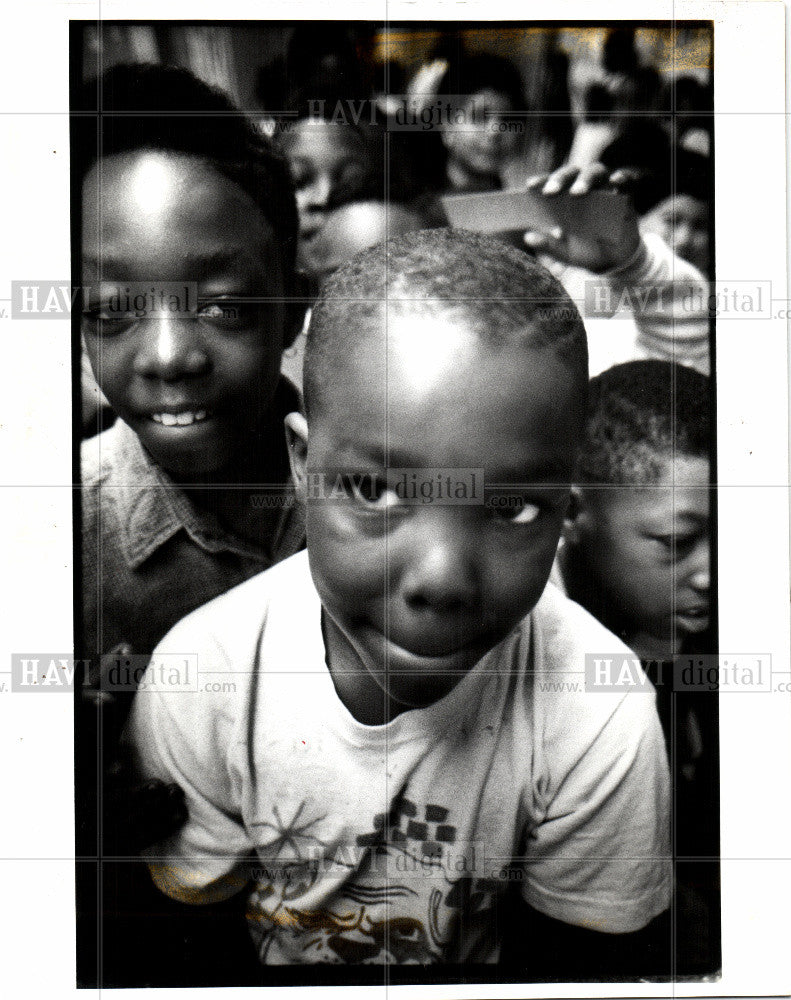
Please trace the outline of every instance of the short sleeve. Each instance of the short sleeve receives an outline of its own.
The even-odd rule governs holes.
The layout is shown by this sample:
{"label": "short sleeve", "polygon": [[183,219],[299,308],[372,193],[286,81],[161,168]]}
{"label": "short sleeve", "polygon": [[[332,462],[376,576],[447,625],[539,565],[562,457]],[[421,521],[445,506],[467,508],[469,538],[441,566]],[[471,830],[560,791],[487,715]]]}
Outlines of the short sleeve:
{"label": "short sleeve", "polygon": [[[604,933],[625,933],[639,930],[670,905],[671,866],[669,843],[669,777],[665,744],[651,691],[615,696],[585,692],[592,711],[586,713],[582,702],[559,725],[558,741],[578,743],[579,755],[567,759],[570,766],[547,770],[542,779],[543,817],[529,830],[522,890],[525,901],[546,916]],[[569,732],[575,728],[584,732],[583,738],[569,741]],[[608,703],[591,703],[589,699],[607,699]]]}
{"label": "short sleeve", "polygon": [[[157,887],[167,895],[182,902],[199,904],[215,902],[232,896],[246,886],[253,849],[236,809],[233,778],[227,762],[232,738],[234,713],[205,691],[174,692],[147,690],[144,683],[136,694],[124,739],[130,748],[140,778],[174,782],[184,790],[188,812],[187,822],[176,834],[142,852]],[[156,664],[159,654],[197,646],[195,638],[182,623],[169,633],[154,652],[151,663]],[[211,642],[201,641],[200,674],[229,670],[221,651]]]}

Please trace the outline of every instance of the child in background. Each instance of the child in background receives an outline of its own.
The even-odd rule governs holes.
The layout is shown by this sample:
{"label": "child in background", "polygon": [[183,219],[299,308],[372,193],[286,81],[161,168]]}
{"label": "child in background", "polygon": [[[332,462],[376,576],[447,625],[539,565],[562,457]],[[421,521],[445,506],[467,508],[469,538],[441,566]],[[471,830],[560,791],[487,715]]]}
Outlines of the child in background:
{"label": "child in background", "polygon": [[676,255],[693,265],[706,277],[711,277],[710,231],[710,166],[708,160],[699,154],[680,149],[676,153],[674,185],[668,183],[655,202],[641,214],[640,227],[642,234],[657,233]]}
{"label": "child in background", "polygon": [[709,224],[709,210],[706,198],[685,188],[664,199],[641,218],[640,226],[643,233],[656,232],[677,255],[695,266],[704,275],[710,275]]}
{"label": "child in background", "polygon": [[[585,412],[587,370],[584,328],[573,305],[554,278],[522,252],[471,232],[436,230],[409,234],[360,254],[329,278],[312,313],[305,367],[305,413],[287,417],[294,475],[307,502],[308,549],[187,617],[160,645],[159,652],[200,648],[202,669],[234,680],[220,694],[139,692],[128,731],[143,777],[179,782],[186,794],[190,818],[176,835],[146,852],[153,878],[164,893],[190,904],[229,898],[249,887],[246,917],[263,964],[513,963],[521,976],[625,975],[654,968],[643,950],[668,902],[668,781],[662,736],[652,697],[623,691],[591,694],[562,680],[584,672],[585,654],[593,650],[628,651],[610,632],[547,583],[563,521]],[[487,488],[473,497],[475,470]],[[558,304],[551,319],[543,307],[548,299]],[[509,932],[513,954],[502,954]]]}
{"label": "child in background", "polygon": [[328,93],[312,93],[305,97],[294,99],[296,117],[285,118],[278,126],[277,145],[289,164],[295,189],[299,220],[299,240],[298,265],[309,275],[313,264],[313,244],[320,233],[329,214],[336,207],[355,200],[380,199],[384,196],[383,146],[384,136],[372,121],[363,101],[356,102]]}
{"label": "child in background", "polygon": [[[287,166],[225,97],[182,70],[150,66],[118,66],[85,87],[77,108],[95,113],[75,119],[75,174],[82,183],[81,229],[85,298],[81,330],[96,380],[119,418],[112,428],[82,445],[83,639],[85,652],[93,657],[126,643],[138,654],[149,654],[168,629],[189,611],[303,546],[303,514],[290,490],[282,417],[296,406],[296,392],[279,374],[281,353],[297,332],[305,309],[293,300],[297,217]],[[182,303],[180,312],[131,308],[126,299],[161,287],[171,292],[190,282],[197,301]],[[269,493],[272,504],[254,502]]]}
{"label": "child in background", "polygon": [[706,277],[710,277],[709,222],[709,204],[712,193],[711,165],[708,157],[672,143],[673,124],[680,130],[682,125],[673,118],[665,127],[652,120],[638,120],[623,128],[620,136],[602,152],[600,163],[612,170],[627,168],[634,177],[630,190],[640,219],[642,233],[656,232],[678,256],[691,263]]}
{"label": "child in background", "polygon": [[[395,115],[395,134],[409,147],[414,173],[422,179],[423,194],[415,200],[416,207],[432,226],[445,226],[448,222],[439,196],[501,190],[508,187],[521,187],[527,175],[552,168],[558,164],[556,143],[546,127],[548,117],[524,114],[526,105],[520,73],[509,60],[487,54],[462,53],[450,58],[436,58],[422,66],[410,83],[401,116]],[[417,122],[404,132],[403,121],[410,115]]]}
{"label": "child in background", "polygon": [[524,119],[518,121],[510,118],[513,113],[524,111],[525,105],[521,77],[515,66],[507,60],[491,55],[476,54],[466,56],[449,64],[438,91],[438,98],[448,105],[448,121],[442,123],[441,136],[446,155],[445,168],[447,192],[460,193],[500,189],[503,185],[502,171],[511,158],[515,157],[520,149]]}

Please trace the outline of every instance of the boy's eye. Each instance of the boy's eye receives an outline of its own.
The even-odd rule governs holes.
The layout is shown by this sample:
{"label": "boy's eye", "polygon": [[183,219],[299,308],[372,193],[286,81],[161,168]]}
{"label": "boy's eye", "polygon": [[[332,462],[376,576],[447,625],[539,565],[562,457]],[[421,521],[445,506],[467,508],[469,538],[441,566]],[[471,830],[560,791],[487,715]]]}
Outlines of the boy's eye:
{"label": "boy's eye", "polygon": [[226,308],[219,303],[215,302],[205,304],[201,307],[199,313],[203,318],[212,319],[224,319],[226,312]]}
{"label": "boy's eye", "polygon": [[525,502],[514,514],[510,519],[512,523],[519,524],[528,524],[533,522],[540,516],[540,509],[538,505],[533,503]]}
{"label": "boy's eye", "polygon": [[112,336],[125,331],[137,322],[138,317],[133,314],[121,313],[106,306],[99,306],[82,312],[82,324],[84,329],[96,336]]}
{"label": "boy's eye", "polygon": [[694,547],[698,539],[698,534],[684,535],[677,535],[669,534],[667,535],[659,535],[653,536],[653,540],[668,554],[675,552],[676,557],[680,559],[685,557]]}
{"label": "boy's eye", "polygon": [[487,505],[495,517],[512,524],[523,525],[530,524],[537,520],[541,513],[541,506],[527,498],[514,494],[493,494],[487,498]]}
{"label": "boy's eye", "polygon": [[389,488],[386,479],[371,477],[363,477],[359,480],[349,477],[347,488],[351,496],[366,509],[382,511],[401,505],[402,500],[395,489]]}
{"label": "boy's eye", "polygon": [[253,305],[239,300],[229,299],[206,301],[199,302],[198,313],[198,318],[202,321],[228,328],[240,328],[251,324],[251,315],[254,309]]}

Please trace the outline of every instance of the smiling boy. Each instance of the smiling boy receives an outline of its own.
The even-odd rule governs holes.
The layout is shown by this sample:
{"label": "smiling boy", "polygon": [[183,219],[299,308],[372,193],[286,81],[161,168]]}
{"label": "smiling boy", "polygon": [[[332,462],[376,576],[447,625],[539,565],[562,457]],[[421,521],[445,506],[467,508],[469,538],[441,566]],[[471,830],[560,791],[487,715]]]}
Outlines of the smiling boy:
{"label": "smiling boy", "polygon": [[[138,694],[128,732],[143,776],[178,782],[185,790],[190,817],[180,832],[146,852],[153,878],[163,892],[186,903],[212,902],[250,888],[246,916],[262,964],[496,963],[506,937],[516,943],[516,960],[527,977],[544,967],[547,949],[535,927],[543,927],[560,947],[556,975],[585,964],[560,946],[563,929],[595,938],[600,969],[614,940],[633,948],[633,937],[668,906],[668,780],[663,742],[652,695],[583,691],[585,652],[628,652],[616,638],[547,583],[567,504],[585,408],[587,364],[584,328],[559,283],[521,252],[474,234],[439,230],[410,234],[360,254],[330,278],[312,315],[305,365],[305,413],[287,416],[294,476],[307,503],[308,554],[298,554],[189,616],[159,645],[162,652],[198,648],[202,670],[232,681],[223,694]],[[486,481],[483,496],[441,500],[410,502],[398,488],[404,473],[428,483]],[[340,479],[349,488],[327,492],[315,485]],[[502,916],[513,894],[517,909]]]}
{"label": "smiling boy", "polygon": [[282,418],[298,403],[295,391],[279,374],[282,350],[293,340],[305,310],[294,301],[297,215],[287,167],[226,97],[184,71],[153,66],[118,66],[86,86],[77,108],[99,110],[75,120],[75,173],[82,183],[81,227],[83,294],[82,336],[97,382],[119,418],[111,429],[82,445],[83,635],[85,653],[94,658],[124,643],[140,654],[148,653],[182,615],[302,547],[303,515],[290,488]]}

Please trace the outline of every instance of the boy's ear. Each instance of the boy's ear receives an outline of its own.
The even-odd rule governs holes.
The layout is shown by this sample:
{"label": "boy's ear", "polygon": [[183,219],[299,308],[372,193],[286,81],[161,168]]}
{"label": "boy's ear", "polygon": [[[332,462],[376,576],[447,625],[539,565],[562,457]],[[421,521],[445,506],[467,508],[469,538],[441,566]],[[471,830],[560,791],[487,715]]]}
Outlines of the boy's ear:
{"label": "boy's ear", "polygon": [[285,418],[285,430],[291,473],[298,493],[304,498],[306,471],[308,436],[308,426],[305,416],[298,412],[291,412]]}
{"label": "boy's ear", "polygon": [[291,294],[286,301],[285,312],[285,324],[283,340],[283,350],[287,349],[292,345],[304,326],[307,313],[315,294],[312,281],[302,271],[296,271],[292,277],[291,284]]}

